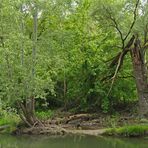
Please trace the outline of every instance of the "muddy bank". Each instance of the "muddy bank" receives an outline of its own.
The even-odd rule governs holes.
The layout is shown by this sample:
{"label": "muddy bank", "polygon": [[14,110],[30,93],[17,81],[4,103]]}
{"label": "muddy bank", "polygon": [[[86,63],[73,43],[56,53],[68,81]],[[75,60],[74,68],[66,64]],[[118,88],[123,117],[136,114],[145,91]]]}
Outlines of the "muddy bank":
{"label": "muddy bank", "polygon": [[60,127],[53,127],[55,128],[47,127],[32,127],[34,128],[30,128],[18,129],[12,133],[16,135],[21,135],[25,134],[30,135],[43,135],[56,136],[61,135],[59,136],[71,134],[84,135],[88,135],[95,136],[102,135],[106,130],[107,129],[102,129],[90,130],[86,130],[70,129],[64,129]]}
{"label": "muddy bank", "polygon": [[37,124],[30,128],[22,127],[17,128],[13,133],[13,134],[18,135],[22,134],[37,135],[45,134],[46,135],[56,135],[75,134],[80,134],[93,135],[95,136],[103,134],[106,131],[104,130],[113,126],[120,127],[120,126],[129,125],[139,124],[140,122],[141,121],[133,116],[127,116],[113,117],[96,114],[77,114],[73,115],[65,114],[67,115],[59,114],[61,115],[57,115],[51,119],[43,121],[40,122],[43,124],[39,125]]}

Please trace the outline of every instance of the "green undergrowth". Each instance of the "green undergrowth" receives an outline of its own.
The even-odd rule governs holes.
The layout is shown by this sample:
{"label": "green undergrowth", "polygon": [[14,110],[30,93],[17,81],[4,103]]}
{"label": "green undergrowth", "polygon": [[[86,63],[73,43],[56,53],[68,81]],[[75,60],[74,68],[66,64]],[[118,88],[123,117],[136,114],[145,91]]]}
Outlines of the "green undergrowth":
{"label": "green undergrowth", "polygon": [[54,115],[54,111],[50,110],[46,111],[38,111],[36,112],[36,116],[41,120],[47,120],[53,117]]}
{"label": "green undergrowth", "polygon": [[[6,132],[10,133],[14,130],[15,130],[20,121],[20,119],[18,115],[14,109],[10,108],[5,108],[7,109],[0,109],[0,127],[0,133],[8,133]],[[2,127],[4,127],[5,126],[8,128],[1,128]]]}
{"label": "green undergrowth", "polygon": [[148,124],[143,125],[143,124],[141,125],[132,125],[116,128],[111,128],[106,130],[104,134],[104,135],[115,136],[131,137],[139,137],[148,136]]}

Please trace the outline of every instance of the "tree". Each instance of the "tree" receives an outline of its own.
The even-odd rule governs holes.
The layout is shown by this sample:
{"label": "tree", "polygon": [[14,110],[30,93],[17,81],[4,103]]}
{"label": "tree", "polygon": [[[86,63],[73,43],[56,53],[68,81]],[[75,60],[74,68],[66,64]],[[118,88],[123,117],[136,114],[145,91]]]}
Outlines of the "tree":
{"label": "tree", "polygon": [[[147,91],[148,87],[147,78],[147,72],[145,56],[146,52],[143,51],[148,47],[146,46],[147,40],[147,34],[148,33],[144,32],[144,42],[140,41],[143,37],[139,37],[138,32],[134,29],[136,22],[137,18],[141,15],[140,17],[142,17],[148,14],[144,13],[140,14],[140,13],[141,9],[139,5],[142,5],[139,0],[136,0],[134,7],[132,2],[124,1],[118,2],[116,1],[108,3],[106,1],[102,3],[99,12],[102,11],[104,14],[104,16],[101,12],[101,16],[96,15],[98,11],[95,11],[95,15],[98,21],[100,19],[104,21],[110,21],[106,24],[108,25],[113,28],[114,28],[116,33],[118,33],[118,37],[119,37],[121,42],[120,47],[122,51],[117,54],[113,60],[110,65],[110,67],[112,67],[116,66],[115,72],[114,73],[110,75],[112,82],[108,95],[110,95],[114,82],[117,76],[117,74],[121,67],[123,63],[124,58],[127,53],[130,52],[133,65],[133,69],[137,90],[137,92],[139,99],[140,114],[143,115],[147,115],[148,111],[148,96]],[[129,20],[133,22],[129,25],[129,22],[126,21]],[[125,18],[126,22],[122,21]],[[131,14],[132,11],[133,17]],[[146,5],[143,7],[147,7]]]}
{"label": "tree", "polygon": [[16,108],[19,108],[19,114],[21,118],[28,126],[32,126],[36,123],[40,123],[40,121],[36,118],[35,113],[35,98],[44,98],[46,93],[45,94],[45,89],[48,89],[52,93],[54,93],[54,83],[51,78],[57,73],[54,69],[50,67],[53,61],[56,63],[55,59],[50,59],[48,58],[53,55],[51,53],[49,57],[49,49],[42,45],[46,43],[42,41],[44,40],[39,40],[39,33],[37,30],[37,25],[40,21],[39,12],[42,11],[38,8],[42,7],[42,3],[38,2],[28,2],[23,1],[19,2],[14,0],[12,4],[10,1],[5,1],[2,6],[2,11],[1,16],[2,25],[0,26],[2,31],[1,47],[0,51],[3,58],[1,62],[1,73],[0,71],[2,86],[1,95],[2,101],[6,97],[8,102],[16,106]]}

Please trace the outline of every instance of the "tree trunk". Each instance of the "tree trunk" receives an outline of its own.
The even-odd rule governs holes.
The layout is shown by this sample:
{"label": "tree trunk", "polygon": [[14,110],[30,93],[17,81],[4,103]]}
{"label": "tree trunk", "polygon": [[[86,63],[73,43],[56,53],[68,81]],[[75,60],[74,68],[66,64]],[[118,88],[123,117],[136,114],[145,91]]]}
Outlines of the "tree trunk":
{"label": "tree trunk", "polygon": [[21,19],[21,31],[22,35],[21,42],[21,64],[23,67],[24,63],[24,42],[23,38],[24,34],[24,26],[23,13],[23,6],[22,4],[20,9],[22,10],[20,10],[22,14]]}
{"label": "tree trunk", "polygon": [[32,56],[32,63],[33,61],[32,70],[32,74],[34,80],[35,74],[35,69],[36,59],[37,45],[37,39],[38,25],[38,13],[36,5],[35,4],[35,9],[33,15],[33,41]]}
{"label": "tree trunk", "polygon": [[[28,97],[28,99],[21,101],[23,102],[18,102],[18,107],[19,105],[20,112],[19,114],[22,120],[29,126],[33,126],[38,122],[40,122],[35,115],[35,98],[33,97]],[[32,83],[33,87],[35,85],[34,81],[35,77],[35,68],[36,58],[37,42],[37,23],[38,19],[37,21],[38,14],[36,5],[34,5],[35,9],[33,13],[33,40],[32,38],[33,42],[32,55]],[[21,64],[23,67],[24,63],[24,52],[23,39],[22,37],[21,48]],[[21,19],[21,30],[23,36],[24,33],[24,27],[23,16]],[[21,11],[23,14],[23,6],[21,6]],[[34,90],[32,90],[32,96],[34,96]]]}
{"label": "tree trunk", "polygon": [[35,115],[35,107],[34,109],[35,103],[35,99],[33,98],[29,98],[31,99],[25,100],[22,102],[18,102],[18,105],[21,112],[19,114],[22,120],[29,126],[33,126],[38,120]]}
{"label": "tree trunk", "polygon": [[139,40],[137,39],[134,44],[134,48],[131,49],[131,56],[133,65],[133,69],[136,83],[137,90],[139,101],[139,112],[141,116],[148,116],[148,91],[147,74],[147,70],[144,58],[144,55],[142,49],[140,47]]}

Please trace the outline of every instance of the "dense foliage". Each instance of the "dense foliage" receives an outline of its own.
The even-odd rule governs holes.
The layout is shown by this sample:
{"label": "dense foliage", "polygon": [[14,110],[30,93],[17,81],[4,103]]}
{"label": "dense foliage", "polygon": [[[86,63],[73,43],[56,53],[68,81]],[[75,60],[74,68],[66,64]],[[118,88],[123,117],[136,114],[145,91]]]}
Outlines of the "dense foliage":
{"label": "dense foliage", "polygon": [[122,106],[124,107],[128,104],[136,102],[138,100],[131,59],[129,54],[127,54],[113,84],[111,91],[108,93],[111,87],[112,79],[109,75],[116,71],[116,67],[109,68],[112,60],[121,50],[123,45],[121,33],[127,39],[124,44],[126,45],[133,34],[139,34],[142,43],[148,41],[148,2],[142,0],[138,3],[138,7],[136,11],[137,17],[130,31],[131,24],[134,18],[133,13],[135,9],[136,0],[77,0],[34,0],[30,1],[24,0],[3,0],[0,4],[0,85],[0,90],[1,106],[5,105],[11,107],[18,109],[18,102],[24,103],[24,101],[32,97],[36,99],[36,109],[40,111],[46,109],[51,109],[61,107],[66,110],[83,111],[103,111],[105,112],[114,111]]}

